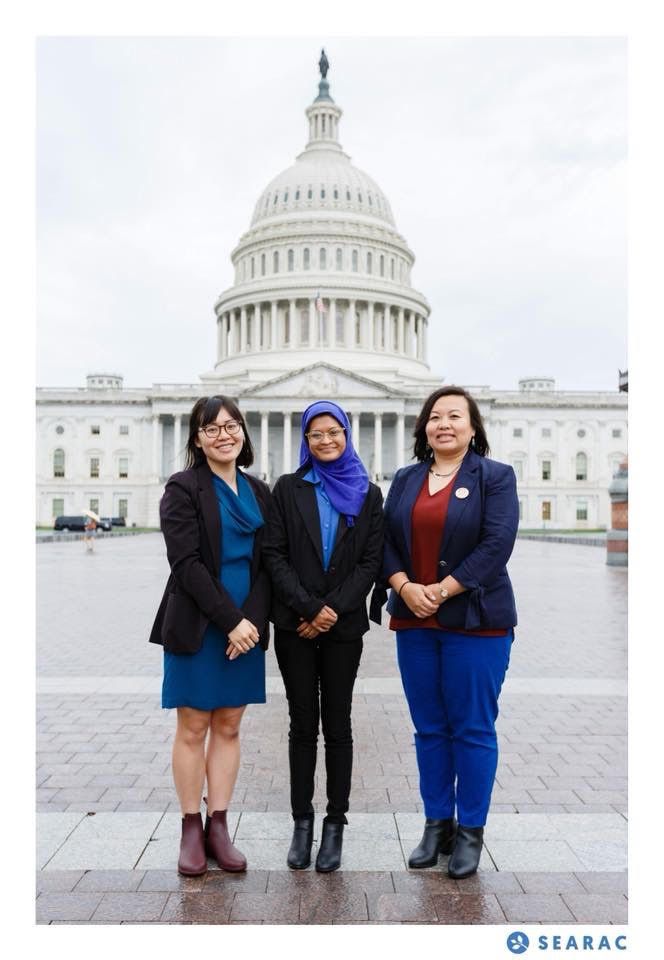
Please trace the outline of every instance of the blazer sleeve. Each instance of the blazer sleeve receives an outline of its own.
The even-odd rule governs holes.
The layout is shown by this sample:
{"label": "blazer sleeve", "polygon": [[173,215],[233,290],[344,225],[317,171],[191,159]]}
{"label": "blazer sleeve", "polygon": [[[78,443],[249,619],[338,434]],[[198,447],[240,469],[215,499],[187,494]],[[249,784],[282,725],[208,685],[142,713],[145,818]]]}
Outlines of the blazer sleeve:
{"label": "blazer sleeve", "polygon": [[228,593],[209,571],[201,559],[200,548],[200,533],[198,512],[190,491],[176,473],[167,483],[160,504],[161,527],[165,540],[168,559],[175,582],[191,596],[204,615],[227,634],[237,626],[244,617]]}
{"label": "blazer sleeve", "polygon": [[371,499],[369,505],[369,515],[367,519],[369,526],[368,536],[361,556],[356,558],[353,569],[345,580],[325,597],[325,601],[336,613],[343,614],[357,609],[364,602],[380,572],[384,537],[384,522],[382,508],[382,493],[378,487],[372,485],[369,489]]}
{"label": "blazer sleeve", "polygon": [[[256,626],[260,634],[268,623],[271,603],[271,582],[265,564],[262,546],[262,541],[265,535],[265,527],[256,536],[261,538],[254,548],[258,550],[258,569],[251,586],[250,592],[242,606],[242,610],[247,619]],[[265,483],[256,479],[255,483],[259,484],[259,493],[257,497],[261,511],[266,521],[269,514],[271,495],[269,488]]]}
{"label": "blazer sleeve", "polygon": [[501,469],[488,476],[484,491],[480,537],[478,544],[471,552],[451,573],[453,577],[469,589],[490,585],[497,577],[506,564],[513,550],[517,532],[519,517],[516,477],[513,469],[501,463]]}
{"label": "blazer sleeve", "polygon": [[406,474],[402,469],[395,473],[385,502],[384,513],[385,524],[383,560],[381,575],[381,583],[386,592],[390,576],[397,572],[409,570],[410,565],[409,559],[403,557],[397,545],[392,532],[392,528],[397,521],[400,502],[400,494],[403,489]]}
{"label": "blazer sleeve", "polygon": [[287,523],[287,510],[284,494],[283,478],[278,481],[273,490],[263,549],[265,565],[272,581],[272,588],[284,603],[305,620],[312,620],[324,605],[324,600],[311,594],[302,584],[298,573],[291,561]]}

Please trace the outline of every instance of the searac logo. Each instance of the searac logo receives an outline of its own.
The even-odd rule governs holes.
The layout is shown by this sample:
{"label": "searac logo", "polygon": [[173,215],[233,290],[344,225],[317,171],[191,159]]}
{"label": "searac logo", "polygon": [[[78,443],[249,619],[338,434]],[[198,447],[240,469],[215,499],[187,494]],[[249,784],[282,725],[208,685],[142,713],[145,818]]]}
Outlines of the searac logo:
{"label": "searac logo", "polygon": [[522,954],[526,952],[529,946],[529,938],[523,931],[513,931],[507,938],[507,948],[514,954]]}

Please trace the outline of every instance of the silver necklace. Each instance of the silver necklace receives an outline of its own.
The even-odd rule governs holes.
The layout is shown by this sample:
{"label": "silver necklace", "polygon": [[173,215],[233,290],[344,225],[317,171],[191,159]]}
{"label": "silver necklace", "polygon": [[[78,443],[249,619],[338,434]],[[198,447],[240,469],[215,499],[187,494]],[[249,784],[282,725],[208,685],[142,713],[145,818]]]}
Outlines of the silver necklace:
{"label": "silver necklace", "polygon": [[460,464],[458,464],[451,472],[443,474],[444,473],[438,473],[433,470],[433,467],[430,468],[429,472],[434,476],[438,478],[446,478],[451,476],[458,471]]}

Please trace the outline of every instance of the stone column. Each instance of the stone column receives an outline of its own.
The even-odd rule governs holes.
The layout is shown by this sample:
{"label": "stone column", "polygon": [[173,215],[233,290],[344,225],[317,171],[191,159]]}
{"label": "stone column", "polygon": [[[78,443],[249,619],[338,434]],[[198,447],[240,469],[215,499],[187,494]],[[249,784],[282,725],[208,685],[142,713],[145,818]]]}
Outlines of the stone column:
{"label": "stone column", "polygon": [[397,348],[398,353],[402,355],[404,352],[404,310],[401,306],[398,311],[398,325]]}
{"label": "stone column", "polygon": [[405,441],[405,414],[402,412],[398,412],[396,422],[396,467],[399,468],[405,466],[405,453],[404,449]]}
{"label": "stone column", "polygon": [[182,453],[181,446],[182,442],[181,431],[182,425],[181,416],[177,411],[174,415],[174,454],[173,461],[175,470],[180,470],[182,467]]}
{"label": "stone column", "polygon": [[278,339],[278,304],[276,300],[271,302],[271,317],[270,340],[270,350],[276,350],[279,344]]}
{"label": "stone column", "polygon": [[421,359],[426,361],[428,353],[428,318],[424,316],[422,318],[422,350]]}
{"label": "stone column", "polygon": [[236,355],[239,351],[240,337],[239,328],[239,318],[236,310],[233,310],[230,316],[230,329],[231,351],[232,355]]}
{"label": "stone column", "polygon": [[267,481],[269,468],[268,445],[268,439],[269,435],[268,424],[269,413],[266,410],[261,413],[261,440],[260,463],[261,474],[263,479]]}
{"label": "stone column", "polygon": [[247,350],[247,317],[246,306],[242,305],[240,312],[240,342],[239,349],[241,353],[245,353]]}
{"label": "stone column", "polygon": [[328,347],[332,350],[334,350],[336,346],[336,298],[330,298],[329,303],[328,326]]}
{"label": "stone column", "polygon": [[352,429],[353,445],[359,456],[360,434],[360,415],[357,411],[352,414]]}
{"label": "stone column", "polygon": [[345,326],[345,346],[350,349],[353,349],[355,344],[355,309],[356,301],[353,299],[348,301]]}
{"label": "stone column", "polygon": [[382,477],[382,413],[374,413],[374,469],[375,479],[378,480]]}
{"label": "stone column", "polygon": [[261,307],[260,303],[256,303],[254,307],[253,341],[252,339],[251,349],[257,352],[260,350],[262,333],[261,328],[262,319],[261,318]]}
{"label": "stone column", "polygon": [[223,313],[217,320],[217,359],[220,360],[224,359],[224,338],[225,316]]}
{"label": "stone column", "polygon": [[284,412],[283,431],[283,472],[287,473],[291,472],[291,428],[292,424],[291,417],[291,412]]}
{"label": "stone column", "polygon": [[158,481],[161,477],[162,432],[160,416],[157,414],[153,414],[152,419],[152,474]]}
{"label": "stone column", "polygon": [[299,330],[297,329],[296,306],[296,301],[293,299],[289,301],[289,315],[290,337],[290,347],[294,348],[298,346],[300,341],[299,334]]}

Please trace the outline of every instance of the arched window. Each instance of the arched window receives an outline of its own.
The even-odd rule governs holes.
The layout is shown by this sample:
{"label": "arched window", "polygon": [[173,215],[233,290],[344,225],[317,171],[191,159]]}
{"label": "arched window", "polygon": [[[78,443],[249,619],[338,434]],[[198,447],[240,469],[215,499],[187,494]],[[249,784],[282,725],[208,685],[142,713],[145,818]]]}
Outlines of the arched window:
{"label": "arched window", "polygon": [[390,267],[391,279],[394,280],[395,276],[395,263],[394,258],[391,258],[390,263]]}
{"label": "arched window", "polygon": [[298,187],[295,194],[295,199],[297,202],[300,198],[300,190]]}
{"label": "arched window", "polygon": [[339,192],[337,187],[335,187],[333,192],[333,196],[335,200],[338,200],[339,198]]}
{"label": "arched window", "polygon": [[254,279],[255,275],[255,259],[252,255],[250,262],[250,267],[251,279]]}
{"label": "arched window", "polygon": [[380,254],[379,266],[380,276],[384,278],[385,272],[385,259],[384,255]]}
{"label": "arched window", "polygon": [[284,203],[287,203],[289,197],[288,190],[286,190],[284,194]]}
{"label": "arched window", "polygon": [[343,253],[341,248],[336,248],[336,270],[342,270],[343,266]]}
{"label": "arched window", "polygon": [[308,188],[307,198],[311,200],[313,196],[313,192],[311,187]]}
{"label": "arched window", "polygon": [[278,274],[279,270],[279,252],[274,250],[273,257],[273,272]]}
{"label": "arched window", "polygon": [[583,451],[576,454],[575,476],[577,481],[584,481],[588,479],[588,463],[587,456]]}
{"label": "arched window", "polygon": [[321,199],[325,199],[326,194],[325,189],[324,187],[321,187],[320,193],[320,197]]}
{"label": "arched window", "polygon": [[264,253],[261,256],[261,275],[264,276],[266,272],[266,257]]}
{"label": "arched window", "polygon": [[64,478],[65,474],[65,453],[63,449],[59,448],[53,452],[53,476],[57,478],[58,477]]}
{"label": "arched window", "polygon": [[373,267],[372,264],[372,253],[368,251],[367,256],[367,273],[371,275]]}
{"label": "arched window", "polygon": [[355,311],[355,322],[354,331],[355,341],[355,345],[359,346],[361,342],[361,319],[359,311]]}
{"label": "arched window", "polygon": [[294,269],[294,250],[289,248],[288,253],[288,271],[292,272]]}
{"label": "arched window", "polygon": [[320,248],[319,255],[319,265],[321,270],[326,270],[327,266],[327,256],[326,258],[327,253],[326,248]]}
{"label": "arched window", "polygon": [[353,272],[358,272],[358,251],[353,249],[352,254],[352,268]]}
{"label": "arched window", "polygon": [[358,191],[358,201],[361,205],[362,201],[362,196],[361,192]]}
{"label": "arched window", "polygon": [[304,248],[303,253],[303,270],[309,270],[310,266],[310,252],[309,248]]}
{"label": "arched window", "polygon": [[346,197],[347,201],[350,201],[351,199],[351,194],[349,189],[347,189],[346,192]]}

